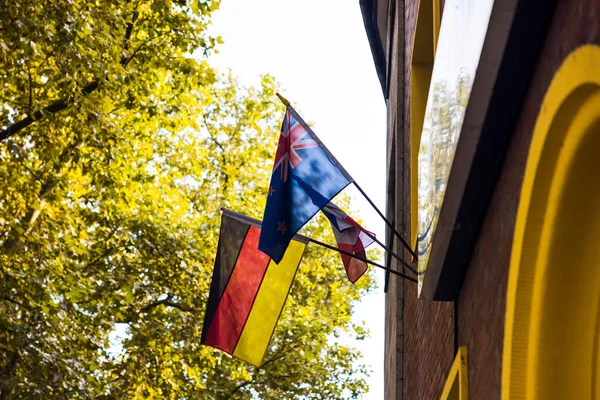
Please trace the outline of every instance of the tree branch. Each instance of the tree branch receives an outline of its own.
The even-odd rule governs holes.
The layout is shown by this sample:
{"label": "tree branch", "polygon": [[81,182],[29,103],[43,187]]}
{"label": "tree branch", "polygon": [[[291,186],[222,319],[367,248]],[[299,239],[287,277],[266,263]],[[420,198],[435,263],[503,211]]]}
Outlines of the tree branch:
{"label": "tree branch", "polygon": [[192,313],[194,310],[191,308],[184,306],[180,304],[171,302],[169,301],[165,301],[163,304],[166,306],[172,307],[177,309],[183,312],[188,312]]}
{"label": "tree branch", "polygon": [[[21,358],[20,354],[17,349],[13,354],[6,367],[0,368],[0,376],[7,378],[9,378],[14,375],[14,370]],[[8,386],[1,388],[0,395],[0,400],[7,399],[11,392],[12,392],[12,388]],[[1,379],[5,381],[9,379]]]}
{"label": "tree branch", "polygon": [[22,229],[13,228],[9,233],[8,237],[2,245],[3,250],[13,250],[19,247],[22,236],[30,235],[33,224],[39,216],[46,203],[46,198],[54,189],[58,183],[60,178],[64,175],[66,169],[76,157],[77,153],[83,142],[83,138],[79,138],[67,146],[60,154],[58,162],[54,166],[53,175],[44,182],[37,196],[39,200],[39,206],[31,205],[28,208],[24,218],[17,223]]}
{"label": "tree branch", "polygon": [[300,345],[296,344],[288,348],[283,348],[278,351],[274,356],[266,361],[260,365],[257,369],[262,369],[267,365],[278,360],[283,358]]}
{"label": "tree branch", "polygon": [[136,22],[139,16],[139,11],[138,13],[137,8],[133,13],[131,21],[127,24],[124,38],[123,43],[123,48],[124,52],[121,58],[120,62],[122,66],[126,66],[129,61],[127,53],[129,49],[129,44],[135,22]]}
{"label": "tree branch", "polygon": [[116,322],[129,324],[135,321],[134,317],[142,313],[148,313],[155,308],[163,305],[165,306],[172,307],[181,311],[184,312],[194,313],[196,311],[192,308],[171,301],[171,295],[169,294],[166,298],[162,300],[158,300],[147,305],[143,307],[137,312],[129,311],[127,315],[121,320],[117,320]]}
{"label": "tree branch", "polygon": [[[211,140],[221,151],[221,161],[223,166],[227,164],[226,159],[225,153],[225,149],[222,144],[218,141],[211,128],[207,120],[208,115],[204,113],[203,117],[203,121],[208,133]],[[229,181],[229,175],[223,170],[226,168],[221,168],[221,173],[224,175],[223,192],[226,192],[228,187]]]}
{"label": "tree branch", "polygon": [[[52,114],[57,113],[65,109],[74,102],[74,96],[69,96],[69,97],[58,100],[47,106],[41,111],[37,111],[32,114],[31,113],[23,119],[10,125],[5,129],[0,132],[0,142],[9,138],[32,124],[36,121],[40,119],[46,114]],[[127,25],[123,42],[124,52],[123,56],[121,57],[120,64],[124,67],[129,63],[130,59],[126,54],[129,47],[129,42],[132,35],[134,25],[139,16],[139,12],[135,10],[131,20]],[[81,96],[86,96],[93,92],[100,86],[100,79],[95,79],[87,84],[81,91]]]}
{"label": "tree branch", "polygon": [[287,375],[278,375],[270,376],[264,379],[258,381],[254,381],[254,380],[244,382],[235,387],[231,392],[231,395],[235,394],[238,391],[249,385],[257,385],[264,384],[274,379],[280,379],[291,378],[294,376],[290,374],[285,374]]}
{"label": "tree branch", "polygon": [[26,59],[25,61],[27,68],[28,80],[29,92],[29,96],[28,113],[31,115],[33,107],[33,103],[32,84],[32,78],[31,71],[29,63]]}
{"label": "tree branch", "polygon": [[39,175],[26,165],[26,160],[22,158],[19,158],[19,161],[20,165],[24,167],[34,178],[36,180],[41,183],[43,183],[43,181]]}
{"label": "tree branch", "polygon": [[[266,361],[256,368],[256,373],[270,363],[271,363],[283,358],[301,344],[295,344],[288,348],[281,348],[273,357]],[[265,379],[257,381],[254,380],[255,374],[252,379],[252,380],[244,382],[235,387],[231,392],[231,395],[235,394],[238,391],[249,385],[263,384],[274,378],[289,378],[293,375],[288,375],[270,376]]]}
{"label": "tree branch", "polygon": [[[87,271],[91,268],[97,265],[106,258],[123,250],[130,246],[129,242],[119,246],[108,246],[103,253],[99,255],[94,259],[82,268],[82,271]],[[111,234],[112,237],[112,231]]]}
{"label": "tree branch", "polygon": [[27,306],[20,302],[15,300],[10,297],[6,296],[0,296],[0,299],[3,300],[7,301],[16,305],[20,307],[31,311],[34,308]]}
{"label": "tree branch", "polygon": [[139,310],[138,314],[141,313],[146,313],[159,306],[163,305],[175,308],[181,311],[186,312],[191,312],[195,311],[193,309],[171,301],[171,295],[169,294],[165,299],[156,301],[151,303]]}
{"label": "tree branch", "polygon": [[149,39],[137,47],[128,58],[122,60],[122,64],[124,68],[125,67],[130,63],[130,61],[134,59],[136,55],[144,49],[148,44],[153,42],[155,40],[165,36],[170,36],[174,34],[174,32],[168,32],[170,33],[163,32],[161,34]]}
{"label": "tree branch", "polygon": [[[45,113],[52,114],[62,111],[70,105],[73,101],[73,97],[59,100],[44,108],[43,111],[37,111],[31,115],[29,115],[23,119],[9,126],[0,132],[0,142],[12,136],[43,117]],[[99,84],[99,80],[94,80],[86,85],[81,92],[83,96],[88,95],[98,88]]]}

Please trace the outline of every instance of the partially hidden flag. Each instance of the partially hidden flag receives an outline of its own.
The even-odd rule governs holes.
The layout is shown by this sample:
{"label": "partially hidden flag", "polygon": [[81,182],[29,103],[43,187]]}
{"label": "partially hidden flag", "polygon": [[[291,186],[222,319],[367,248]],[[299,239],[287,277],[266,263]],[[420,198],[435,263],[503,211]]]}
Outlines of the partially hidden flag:
{"label": "partially hidden flag", "polygon": [[[349,216],[334,204],[330,202],[321,210],[329,220],[339,248],[340,249],[360,257],[366,259],[366,254],[365,249],[374,242],[374,234],[368,231],[363,228]],[[340,253],[349,280],[354,283],[365,273],[368,267],[365,262],[345,254]]]}
{"label": "partially hidden flag", "polygon": [[268,255],[276,262],[280,262],[290,241],[298,231],[303,226],[323,207],[344,188],[353,181],[349,175],[292,107],[288,105],[281,130],[269,187],[259,244],[259,249]]}
{"label": "partially hidden flag", "polygon": [[267,255],[257,249],[261,229],[259,221],[228,210],[223,210],[219,240],[201,339],[201,343],[221,350],[253,365],[260,366],[284,305],[306,246],[308,239],[299,235],[293,237],[287,250],[277,265]]}

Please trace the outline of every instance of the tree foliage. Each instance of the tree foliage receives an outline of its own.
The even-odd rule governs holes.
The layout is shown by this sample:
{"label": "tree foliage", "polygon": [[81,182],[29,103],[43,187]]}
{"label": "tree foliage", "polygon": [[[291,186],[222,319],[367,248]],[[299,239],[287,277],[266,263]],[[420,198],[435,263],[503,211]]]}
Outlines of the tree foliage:
{"label": "tree foliage", "polygon": [[[262,367],[254,368],[199,343],[217,239],[221,206],[261,217],[282,108],[272,100],[277,85],[267,76],[258,88],[242,89],[232,77],[218,77],[206,60],[219,40],[204,33],[218,1],[169,0],[96,2],[73,0],[37,2],[11,0],[3,2],[0,17],[0,252],[0,398],[42,398],[223,399],[342,398],[365,392],[365,369],[356,350],[337,344],[333,338],[345,329],[364,337],[365,330],[350,321],[352,303],[374,284],[368,275],[353,286],[347,282],[338,255],[310,245]],[[327,223],[320,218],[306,228],[308,234],[320,237],[328,235]],[[114,341],[114,332],[124,333],[124,340]]]}

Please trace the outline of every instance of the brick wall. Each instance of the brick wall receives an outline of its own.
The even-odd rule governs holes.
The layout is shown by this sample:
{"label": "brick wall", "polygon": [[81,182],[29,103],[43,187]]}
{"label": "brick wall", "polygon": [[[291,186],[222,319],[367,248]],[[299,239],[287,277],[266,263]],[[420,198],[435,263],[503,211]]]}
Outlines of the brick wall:
{"label": "brick wall", "polygon": [[[513,232],[523,174],[533,127],[546,90],[555,72],[569,53],[583,43],[600,43],[600,0],[560,0],[532,80],[494,192],[457,301],[457,343],[468,346],[470,399],[494,400],[500,398],[502,353],[504,329],[505,295]],[[454,319],[452,303],[426,302],[417,300],[416,285],[406,282],[401,289],[394,287],[393,313],[404,317],[403,336],[393,336],[399,349],[404,340],[403,371],[398,364],[397,356],[393,356],[395,361],[393,375],[386,371],[386,379],[391,378],[396,385],[404,384],[404,388],[386,389],[386,399],[438,399],[454,358]],[[402,109],[396,122],[401,122],[404,130],[396,133],[398,153],[395,160],[397,170],[402,168],[405,172],[397,184],[396,201],[403,196],[403,209],[410,210],[410,187],[408,155],[404,149],[410,149],[410,138],[402,133],[409,132],[409,91],[405,90],[403,103],[391,103]],[[404,80],[397,85],[410,88],[410,62],[418,0],[405,0],[404,25]],[[405,213],[405,225],[408,229],[409,214]],[[394,324],[394,334],[398,335],[399,325]],[[398,370],[404,372],[398,378]],[[391,382],[386,380],[386,388]],[[386,360],[390,356],[386,351]]]}
{"label": "brick wall", "polygon": [[518,205],[521,185],[532,133],[541,103],[554,74],[568,54],[583,43],[600,43],[600,0],[561,0],[558,4],[532,80],[496,187],[458,299],[458,333],[459,343],[469,345],[469,390],[471,399],[500,399],[503,337],[507,279],[514,226]]}

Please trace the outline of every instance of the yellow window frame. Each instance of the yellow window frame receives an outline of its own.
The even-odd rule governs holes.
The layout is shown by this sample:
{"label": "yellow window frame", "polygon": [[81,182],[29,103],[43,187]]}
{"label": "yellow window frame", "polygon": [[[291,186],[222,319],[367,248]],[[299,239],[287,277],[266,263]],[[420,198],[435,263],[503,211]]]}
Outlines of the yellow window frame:
{"label": "yellow window frame", "polygon": [[418,157],[420,142],[432,72],[440,26],[441,15],[440,0],[420,0],[419,3],[411,56],[410,119],[411,157],[410,161],[411,173],[411,243],[415,248],[418,234]]}
{"label": "yellow window frame", "polygon": [[467,346],[461,346],[458,351],[447,379],[440,400],[468,400],[468,379],[467,356]]}

